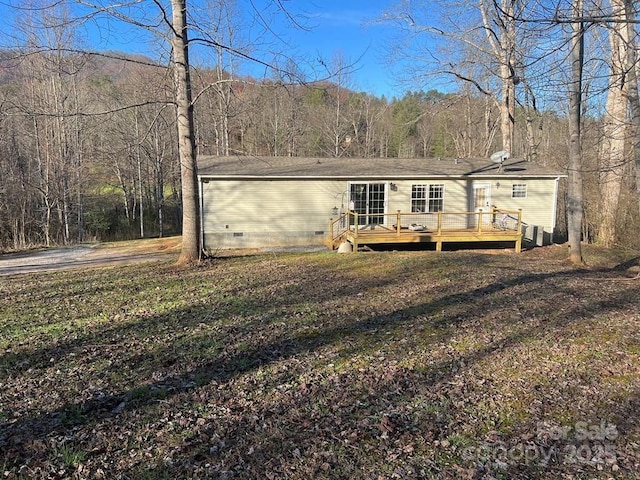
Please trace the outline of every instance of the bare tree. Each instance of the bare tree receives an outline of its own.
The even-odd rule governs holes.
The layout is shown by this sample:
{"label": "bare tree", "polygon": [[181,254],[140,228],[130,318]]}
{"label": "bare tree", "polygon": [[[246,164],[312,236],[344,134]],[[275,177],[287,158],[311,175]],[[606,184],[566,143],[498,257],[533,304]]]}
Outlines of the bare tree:
{"label": "bare tree", "polygon": [[583,263],[581,242],[582,234],[583,206],[582,156],[581,139],[582,75],[583,75],[584,45],[583,0],[573,0],[572,18],[573,17],[571,40],[571,69],[572,75],[569,87],[569,123],[570,127],[569,150],[567,209],[567,219],[570,254],[570,260],[575,264]]}
{"label": "bare tree", "polygon": [[24,80],[25,89],[23,94],[11,100],[13,112],[29,119],[27,134],[32,146],[38,174],[29,178],[29,185],[39,193],[44,207],[41,223],[45,246],[55,242],[67,243],[72,240],[72,231],[75,226],[77,238],[82,238],[83,136],[88,133],[87,123],[76,114],[84,107],[79,85],[81,75],[87,60],[86,54],[64,54],[75,47],[76,35],[69,18],[69,13],[62,6],[34,13],[23,20],[20,27],[27,42],[19,53],[23,58],[15,72]]}
{"label": "bare tree", "polygon": [[[628,85],[628,97],[632,127],[632,141],[635,169],[635,183],[638,206],[638,212],[640,215],[640,98],[638,80],[638,69],[640,65],[638,61],[638,55],[637,48],[628,48],[627,51],[628,56],[627,63],[632,66],[628,72],[628,77],[627,81]],[[628,21],[627,28],[632,31],[634,42],[638,42],[635,35],[635,28],[636,16],[634,2],[631,0],[625,0],[625,10]]]}
{"label": "bare tree", "polygon": [[210,52],[214,64],[213,71],[200,72],[201,91],[196,98],[196,114],[199,110],[198,99],[202,102],[207,102],[211,117],[207,118],[207,122],[212,122],[215,144],[215,155],[230,155],[232,148],[232,141],[230,137],[232,118],[238,114],[239,106],[235,93],[235,88],[242,83],[241,79],[236,78],[236,71],[242,59],[237,53],[247,53],[249,48],[241,44],[243,26],[240,22],[241,15],[235,0],[209,0],[205,10],[208,21],[204,26],[193,25],[207,37],[210,47],[206,53]]}
{"label": "bare tree", "polygon": [[500,100],[498,104],[500,111],[500,121],[502,137],[502,148],[508,152],[514,152],[515,96],[515,86],[520,80],[516,73],[516,44],[517,40],[516,19],[522,14],[516,11],[516,5],[521,2],[514,0],[500,0],[499,5],[496,0],[490,1],[481,0],[480,4],[483,26],[494,56],[498,60],[501,89]]}
{"label": "bare tree", "polygon": [[[480,0],[477,4],[477,9],[470,9],[468,2],[443,3],[441,7],[446,16],[441,17],[437,25],[430,23],[434,9],[425,2],[404,2],[398,12],[388,13],[386,17],[395,21],[405,32],[408,45],[395,49],[392,53],[406,59],[411,55],[410,61],[417,67],[427,71],[408,70],[408,74],[414,83],[438,76],[448,76],[459,82],[473,86],[478,93],[490,97],[498,107],[502,142],[502,149],[514,153],[517,149],[514,143],[516,100],[516,85],[520,84],[525,74],[526,66],[523,60],[528,41],[527,36],[528,31],[522,27],[526,3],[519,0]],[[419,46],[414,48],[412,39],[421,35],[435,38],[437,46],[425,51],[422,42],[416,42]],[[424,58],[432,59],[425,64]]]}
{"label": "bare tree", "polygon": [[634,67],[628,50],[634,48],[633,43],[632,28],[626,20],[625,0],[611,0],[612,17],[613,21],[610,26],[609,32],[610,54],[610,71],[606,107],[604,115],[601,178],[601,200],[602,204],[598,238],[599,243],[608,247],[612,246],[616,240],[616,227],[618,208],[623,179],[626,170],[625,148],[627,141],[627,112],[629,83],[627,81],[628,74]]}
{"label": "bare tree", "polygon": [[175,86],[175,95],[177,119],[178,143],[178,148],[181,170],[182,200],[182,248],[178,263],[183,264],[198,260],[200,254],[199,213],[197,183],[197,167],[195,153],[195,136],[189,58],[186,0],[172,0],[172,45]]}

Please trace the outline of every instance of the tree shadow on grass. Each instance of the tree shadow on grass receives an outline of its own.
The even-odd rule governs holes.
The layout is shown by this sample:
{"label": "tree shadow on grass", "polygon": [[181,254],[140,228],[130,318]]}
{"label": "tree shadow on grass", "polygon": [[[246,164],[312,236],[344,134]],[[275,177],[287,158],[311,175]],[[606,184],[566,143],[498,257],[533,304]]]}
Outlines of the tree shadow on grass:
{"label": "tree shadow on grass", "polygon": [[632,268],[640,265],[640,256],[636,256],[638,257],[635,257],[620,263],[611,270],[616,271],[627,271]]}

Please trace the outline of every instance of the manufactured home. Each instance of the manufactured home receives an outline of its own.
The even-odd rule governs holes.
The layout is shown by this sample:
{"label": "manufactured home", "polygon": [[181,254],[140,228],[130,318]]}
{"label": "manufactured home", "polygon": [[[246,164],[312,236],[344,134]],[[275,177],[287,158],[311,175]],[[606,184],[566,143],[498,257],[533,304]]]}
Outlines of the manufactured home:
{"label": "manufactured home", "polygon": [[198,162],[202,244],[205,251],[233,248],[251,248],[323,245],[333,248],[346,241],[356,247],[369,244],[418,242],[434,244],[438,250],[444,243],[469,242],[512,242],[518,252],[522,241],[538,245],[551,242],[555,226],[559,179],[565,175],[551,169],[515,158],[505,158],[501,163],[486,159],[434,158],[397,159],[266,157],[237,156],[233,157],[199,157]]}

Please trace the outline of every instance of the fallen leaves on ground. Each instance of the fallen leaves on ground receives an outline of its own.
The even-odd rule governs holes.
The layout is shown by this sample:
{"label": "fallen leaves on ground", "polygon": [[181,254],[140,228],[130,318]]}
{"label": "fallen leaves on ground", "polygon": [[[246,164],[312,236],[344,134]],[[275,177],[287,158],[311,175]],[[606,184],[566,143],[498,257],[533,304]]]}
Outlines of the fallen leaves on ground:
{"label": "fallen leaves on ground", "polygon": [[600,265],[579,269],[566,264],[558,246],[518,254],[473,252],[388,252],[338,256],[330,252],[218,258],[186,270],[167,263],[7,277],[0,293],[0,470],[4,478],[89,478],[102,479],[221,478],[273,479],[346,478],[360,479],[471,478],[640,478],[639,394],[640,292],[633,255],[612,259],[598,250]]}

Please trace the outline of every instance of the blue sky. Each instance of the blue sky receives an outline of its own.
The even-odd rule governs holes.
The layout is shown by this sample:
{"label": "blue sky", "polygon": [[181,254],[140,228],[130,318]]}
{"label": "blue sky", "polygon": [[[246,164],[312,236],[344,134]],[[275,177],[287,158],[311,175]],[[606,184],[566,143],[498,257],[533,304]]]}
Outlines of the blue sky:
{"label": "blue sky", "polygon": [[[272,17],[270,34],[285,42],[273,44],[274,50],[297,59],[304,59],[299,64],[310,78],[321,78],[328,73],[322,66],[323,61],[330,68],[337,55],[342,57],[344,63],[353,65],[352,71],[347,75],[345,86],[351,89],[389,97],[402,96],[404,89],[398,86],[385,59],[385,45],[391,35],[391,27],[378,21],[384,11],[391,8],[393,0],[299,0],[282,2],[293,16],[305,25],[307,29],[293,28],[283,14]],[[166,48],[153,43],[144,32],[128,26],[117,25],[112,21],[106,26],[102,20],[99,25],[90,23],[84,26],[89,29],[85,34],[91,47],[101,50],[106,49],[120,50],[132,53],[149,54],[156,58],[160,55],[166,56]],[[0,0],[0,13],[4,20],[0,45],[4,47],[11,46],[11,24],[16,12],[16,6],[24,3],[19,0]],[[267,75],[264,66],[244,64],[240,70],[258,77]],[[246,0],[237,0],[238,8],[245,11],[252,8]],[[256,57],[269,62],[273,60],[265,52],[257,50]],[[260,8],[267,3],[254,0],[252,4]],[[261,30],[262,26],[254,24],[250,29]],[[198,5],[199,0],[192,0],[191,5]],[[20,15],[24,18],[28,13],[23,11]],[[247,32],[248,36],[253,36],[256,32]]]}
{"label": "blue sky", "polygon": [[[296,28],[281,11],[273,9],[261,11],[261,19],[270,18],[270,37],[279,39],[276,43],[265,45],[250,53],[270,64],[275,56],[282,57],[277,61],[286,62],[287,58],[296,60],[298,67],[306,73],[308,79],[322,79],[335,68],[336,57],[341,57],[344,64],[351,66],[344,80],[344,86],[351,89],[390,97],[403,95],[403,89],[399,88],[385,59],[385,45],[392,32],[391,26],[379,21],[385,11],[390,9],[394,0],[317,0],[283,1],[289,13],[304,28]],[[257,78],[272,75],[261,65],[250,65],[245,63],[242,68]],[[255,15],[255,11],[247,0],[236,0],[249,18]],[[253,35],[262,30],[263,26],[259,24],[251,28]],[[254,0],[253,5],[260,3]]]}
{"label": "blue sky", "polygon": [[391,2],[380,0],[376,1],[352,0],[347,2],[343,0],[324,0],[314,13],[312,5],[308,9],[312,28],[309,32],[299,31],[293,32],[294,38],[299,41],[299,48],[310,56],[321,56],[330,63],[339,54],[347,64],[354,64],[354,71],[348,76],[347,83],[351,88],[381,95],[394,96],[402,93],[390,72],[391,68],[385,57],[385,47],[391,34],[390,26],[379,22],[383,12],[390,7]]}

